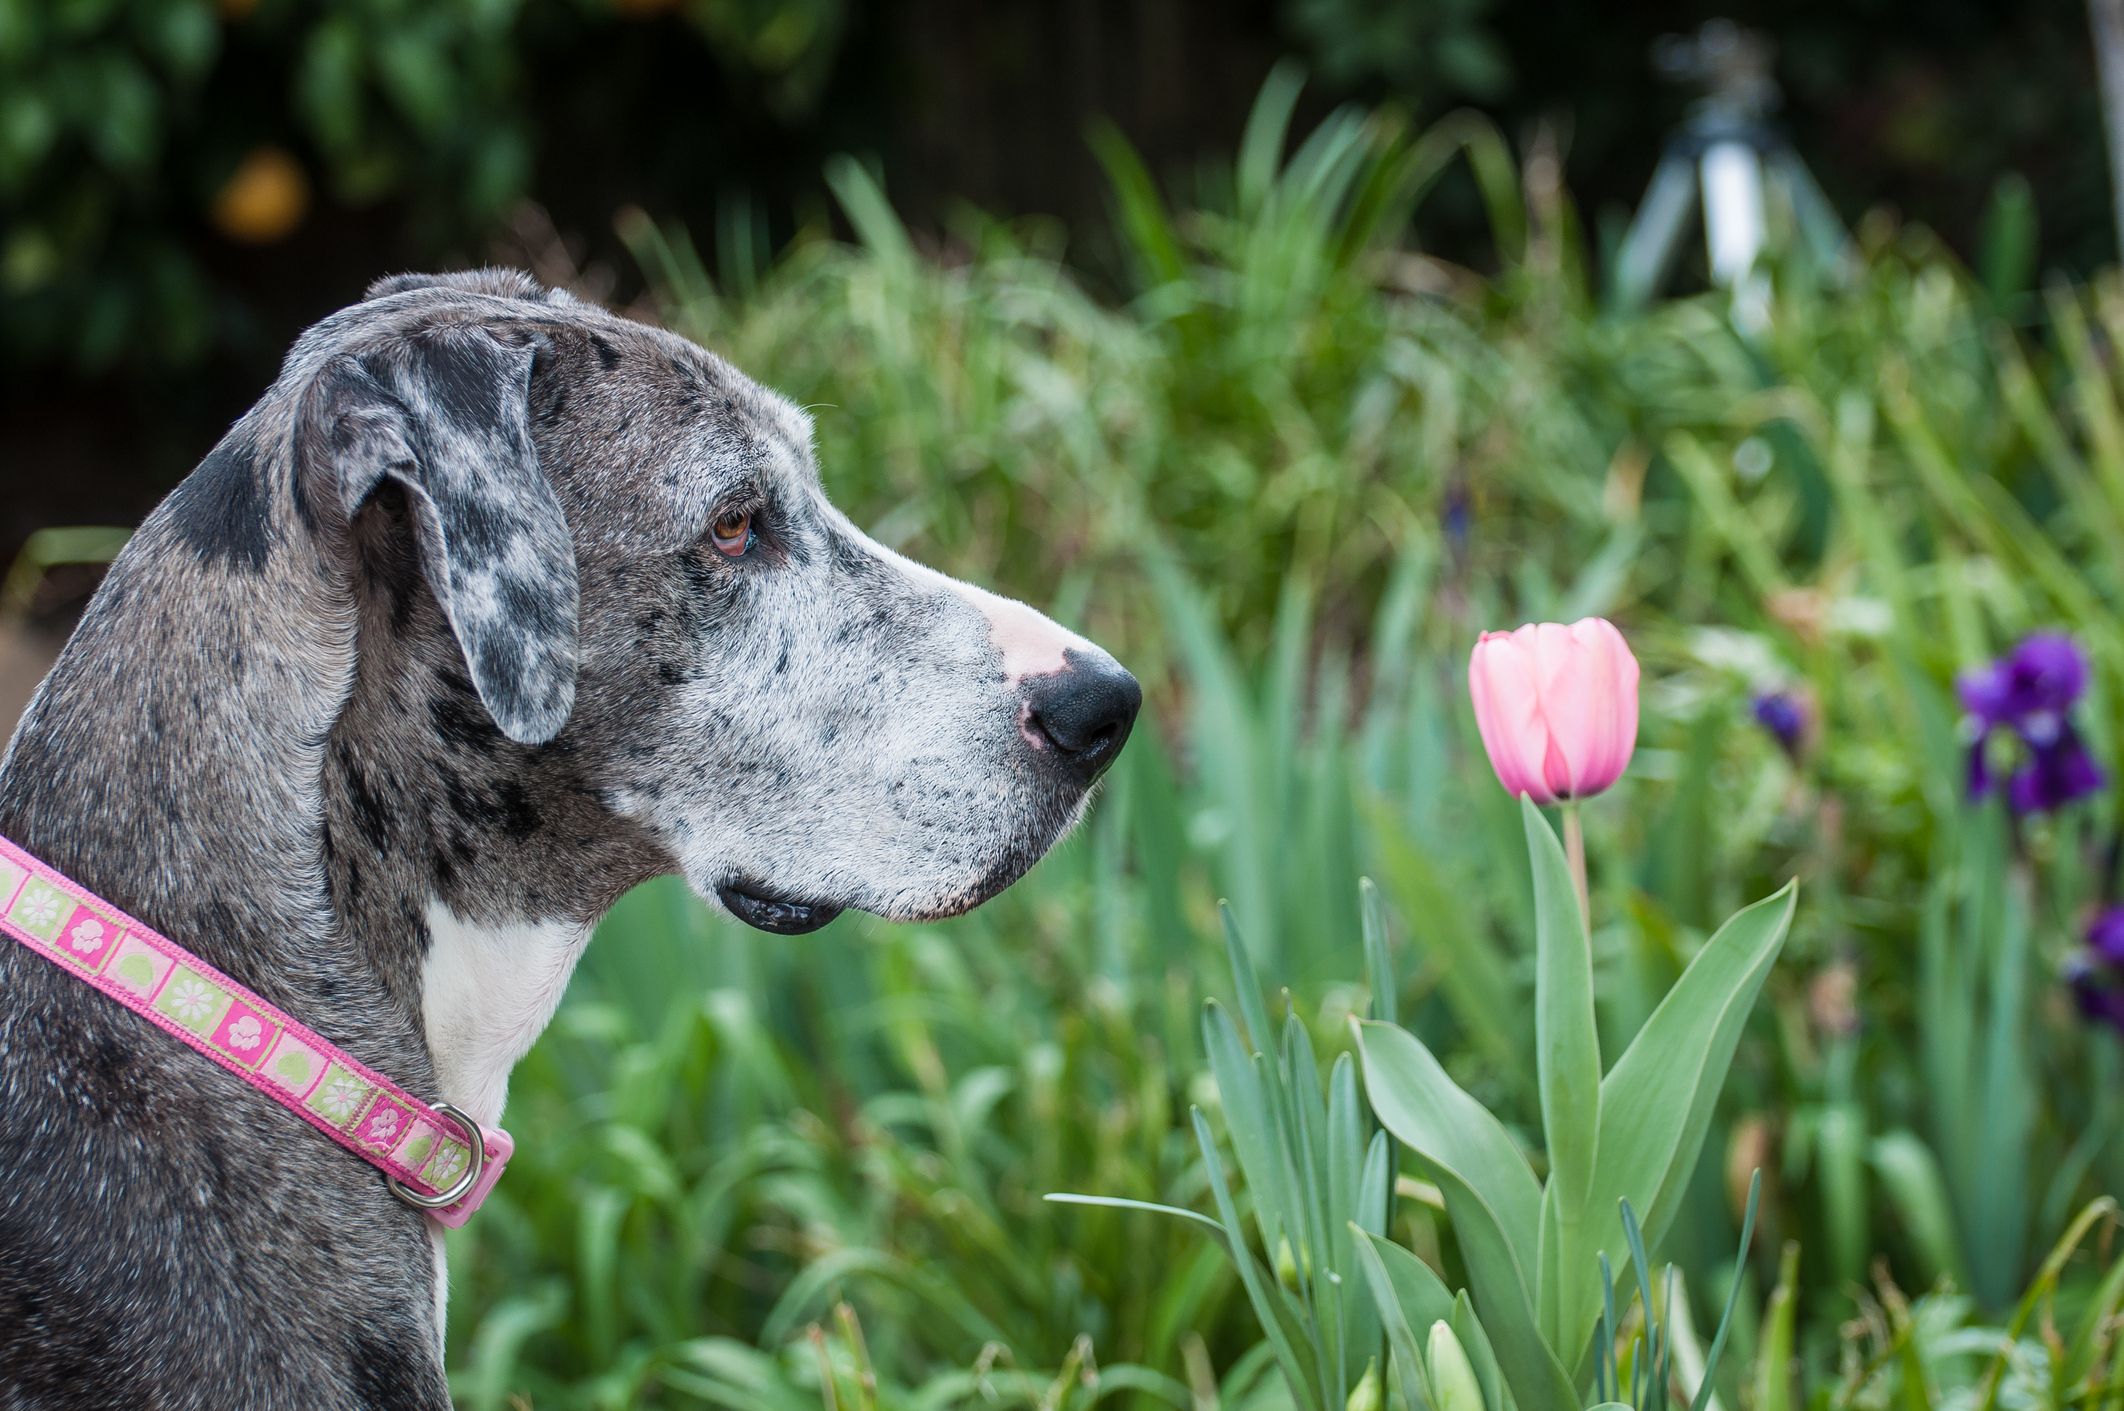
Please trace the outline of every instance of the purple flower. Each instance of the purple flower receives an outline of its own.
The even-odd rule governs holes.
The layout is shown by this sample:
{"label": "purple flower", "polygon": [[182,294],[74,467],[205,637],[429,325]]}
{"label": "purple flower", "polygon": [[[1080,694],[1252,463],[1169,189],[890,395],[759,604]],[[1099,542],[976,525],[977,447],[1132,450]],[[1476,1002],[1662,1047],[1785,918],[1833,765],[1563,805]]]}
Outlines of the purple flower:
{"label": "purple flower", "polygon": [[1455,556],[1465,555],[1470,542],[1473,507],[1471,492],[1466,480],[1455,477],[1445,489],[1442,519],[1445,534]]}
{"label": "purple flower", "polygon": [[2112,905],[2096,915],[2085,932],[2085,940],[2088,948],[2095,956],[2110,965],[2124,967],[2124,905]]}
{"label": "purple flower", "polygon": [[2068,965],[2066,979],[2081,1013],[2088,1020],[2102,1023],[2124,1034],[2124,988],[2115,983],[2113,976],[2105,976],[2102,971],[2082,960],[2076,960]]}
{"label": "purple flower", "polygon": [[1957,683],[1970,739],[1966,782],[1970,797],[1986,797],[1997,783],[1989,758],[1989,743],[1994,732],[2005,731],[2019,737],[2029,756],[2007,779],[2006,792],[2010,806],[2019,814],[2050,811],[2103,789],[2107,781],[2103,770],[2089,753],[2068,716],[2086,688],[2088,673],[2085,657],[2068,636],[2043,632],[2024,639],[2010,654],[1984,669],[1964,674]]}
{"label": "purple flower", "polygon": [[2106,786],[2106,777],[2069,722],[2059,721],[2055,735],[2042,745],[2030,739],[2031,757],[2006,783],[2009,805],[2019,814],[2053,811],[2086,796],[2100,792]]}
{"label": "purple flower", "polygon": [[1989,796],[1996,782],[1988,758],[1989,732],[1979,728],[1973,734],[1968,750],[1965,782],[1966,794],[1971,799],[1981,799]]}
{"label": "purple flower", "polygon": [[1756,696],[1751,710],[1755,719],[1776,741],[1788,757],[1797,761],[1808,725],[1808,712],[1802,701],[1791,692],[1772,691]]}
{"label": "purple flower", "polygon": [[2069,637],[2056,633],[2037,633],[2023,640],[2008,656],[1979,671],[1964,674],[1957,683],[1962,703],[1984,731],[2008,726],[2030,738],[2030,744],[2039,743],[2081,696],[2087,681],[2086,659]]}

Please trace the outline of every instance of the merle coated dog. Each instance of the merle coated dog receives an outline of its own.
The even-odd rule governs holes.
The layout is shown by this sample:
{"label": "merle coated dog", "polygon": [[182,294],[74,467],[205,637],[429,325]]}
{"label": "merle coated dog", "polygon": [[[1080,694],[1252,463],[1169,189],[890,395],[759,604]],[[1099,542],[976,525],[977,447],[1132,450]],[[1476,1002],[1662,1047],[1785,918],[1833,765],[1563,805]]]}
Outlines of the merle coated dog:
{"label": "merle coated dog", "polygon": [[[901,920],[969,910],[1023,874],[1074,822],[1132,726],[1140,691],[1110,656],[1031,610],[911,563],[863,535],[823,497],[804,414],[695,345],[503,271],[391,278],[299,338],[274,385],[145,523],[115,564],[0,760],[0,832],[236,978],[414,1092],[495,1122],[511,1070],[549,1018],[596,919],[631,885],[673,871],[741,921],[801,933],[852,907]],[[443,1408],[441,1243],[422,1215],[388,1195],[380,1172],[43,959],[0,937],[0,1407]]]}

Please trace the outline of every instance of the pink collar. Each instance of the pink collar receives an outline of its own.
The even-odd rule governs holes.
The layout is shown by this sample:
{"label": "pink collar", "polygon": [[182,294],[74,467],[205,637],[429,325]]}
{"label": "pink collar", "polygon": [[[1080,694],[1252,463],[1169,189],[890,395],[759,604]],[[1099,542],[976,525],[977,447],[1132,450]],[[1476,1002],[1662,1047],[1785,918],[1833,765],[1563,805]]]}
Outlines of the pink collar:
{"label": "pink collar", "polygon": [[0,837],[0,930],[229,1071],[386,1174],[392,1193],[448,1227],[462,1226],[490,1191],[514,1149],[512,1139],[499,1128],[480,1126],[446,1103],[424,1103],[174,943],[80,887],[6,839]]}

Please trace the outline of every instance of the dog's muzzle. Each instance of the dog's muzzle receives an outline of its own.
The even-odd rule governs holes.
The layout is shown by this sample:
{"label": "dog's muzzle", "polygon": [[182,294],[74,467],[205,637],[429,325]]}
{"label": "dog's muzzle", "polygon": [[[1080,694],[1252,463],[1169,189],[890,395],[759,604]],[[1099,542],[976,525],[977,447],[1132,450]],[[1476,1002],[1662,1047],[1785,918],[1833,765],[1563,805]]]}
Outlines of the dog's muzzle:
{"label": "dog's muzzle", "polygon": [[[1142,693],[1137,679],[1103,651],[1091,648],[1067,651],[1063,668],[1025,678],[1017,700],[1017,729],[1046,783],[1074,811],[1118,756],[1130,734],[1141,707]],[[733,917],[757,929],[780,935],[804,935],[830,923],[845,906],[781,893],[742,875],[715,886],[715,896]],[[1028,850],[1021,850],[990,876],[932,915],[955,915],[983,901],[1023,873],[1046,847],[1045,840]]]}

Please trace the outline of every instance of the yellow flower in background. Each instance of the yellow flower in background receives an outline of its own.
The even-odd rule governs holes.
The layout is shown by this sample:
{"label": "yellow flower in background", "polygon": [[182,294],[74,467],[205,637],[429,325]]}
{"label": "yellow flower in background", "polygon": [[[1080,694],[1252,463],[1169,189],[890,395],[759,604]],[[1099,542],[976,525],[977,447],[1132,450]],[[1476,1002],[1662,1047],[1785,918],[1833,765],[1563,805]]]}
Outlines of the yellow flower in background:
{"label": "yellow flower in background", "polygon": [[249,244],[271,244],[285,238],[300,224],[308,208],[309,191],[306,173],[291,155],[279,147],[263,146],[251,150],[212,199],[210,214],[214,226],[230,239]]}

